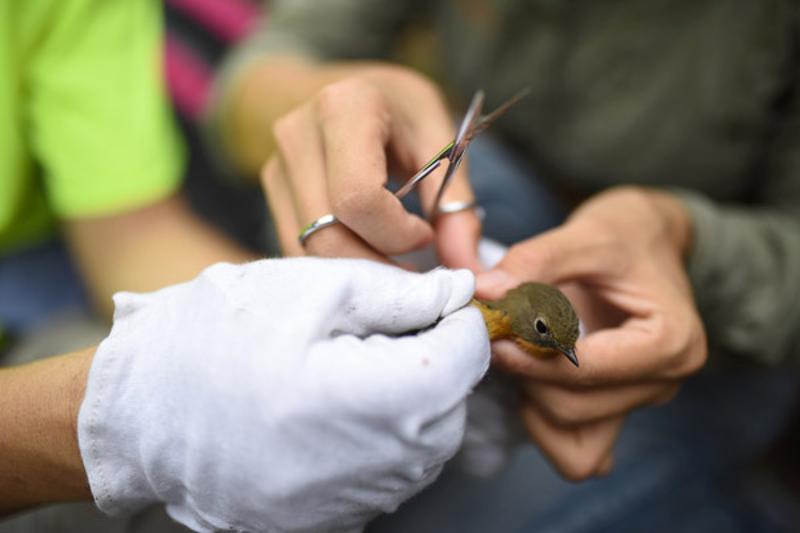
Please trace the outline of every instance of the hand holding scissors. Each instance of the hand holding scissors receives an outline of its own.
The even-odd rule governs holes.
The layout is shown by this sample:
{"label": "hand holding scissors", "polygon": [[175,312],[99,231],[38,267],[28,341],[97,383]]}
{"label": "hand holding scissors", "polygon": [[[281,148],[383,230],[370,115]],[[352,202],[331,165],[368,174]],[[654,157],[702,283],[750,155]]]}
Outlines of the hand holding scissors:
{"label": "hand holding scissors", "polygon": [[[476,247],[480,232],[480,220],[473,209],[474,199],[462,161],[468,142],[521,95],[489,115],[481,116],[482,92],[475,96],[455,139],[430,160],[425,152],[452,134],[450,119],[438,93],[429,82],[410,72],[395,70],[338,82],[323,89],[314,100],[289,113],[275,125],[275,136],[279,150],[261,173],[284,253],[290,255],[353,256],[389,261],[388,257],[420,248],[435,239],[437,251],[443,263],[449,266],[478,269]],[[406,211],[398,199],[418,186],[427,221]],[[417,171],[395,195],[386,188],[390,168],[395,176]],[[449,162],[439,185],[432,176],[445,159]]]}

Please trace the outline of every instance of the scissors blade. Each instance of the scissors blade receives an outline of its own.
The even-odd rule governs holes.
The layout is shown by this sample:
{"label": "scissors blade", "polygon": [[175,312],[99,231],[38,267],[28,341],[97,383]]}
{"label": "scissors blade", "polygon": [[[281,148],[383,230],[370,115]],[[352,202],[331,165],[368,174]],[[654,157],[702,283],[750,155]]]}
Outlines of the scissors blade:
{"label": "scissors blade", "polygon": [[504,114],[511,107],[525,97],[529,95],[531,91],[530,87],[526,87],[521,90],[505,101],[493,111],[480,117],[476,122],[475,127],[470,130],[467,136],[469,140],[470,140],[483,131],[497,119]]}
{"label": "scissors blade", "polygon": [[436,217],[440,203],[446,189],[455,173],[462,161],[467,147],[472,138],[469,134],[481,119],[481,112],[485,96],[483,90],[478,90],[473,97],[466,113],[462,121],[452,147],[448,156],[449,162],[448,167],[443,178],[430,211],[429,219],[432,220]]}
{"label": "scissors blade", "polygon": [[485,115],[480,114],[484,99],[483,91],[479,91],[474,95],[467,112],[461,122],[456,138],[444,147],[400,188],[394,194],[400,200],[416,187],[422,180],[439,167],[443,159],[448,159],[450,164],[437,194],[436,202],[430,216],[434,217],[442,195],[452,176],[462,161],[466,148],[473,138],[484,130],[516,103],[530,93],[530,88],[526,87],[504,102],[492,112]]}
{"label": "scissors blade", "polygon": [[395,192],[395,196],[399,199],[401,199],[414,189],[419,182],[440,166],[443,159],[449,157],[450,152],[454,145],[455,141],[452,141],[441,150],[399,189]]}
{"label": "scissors blade", "polygon": [[449,157],[451,161],[462,156],[471,138],[469,134],[481,119],[481,114],[483,103],[485,98],[483,90],[478,90],[473,97],[456,136],[453,149]]}

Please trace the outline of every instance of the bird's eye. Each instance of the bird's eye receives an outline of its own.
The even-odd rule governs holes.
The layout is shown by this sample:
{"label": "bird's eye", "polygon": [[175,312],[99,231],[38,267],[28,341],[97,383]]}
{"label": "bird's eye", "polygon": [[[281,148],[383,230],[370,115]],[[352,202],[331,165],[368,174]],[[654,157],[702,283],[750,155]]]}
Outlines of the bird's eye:
{"label": "bird's eye", "polygon": [[548,334],[549,330],[543,319],[537,318],[535,321],[534,325],[536,330],[539,334],[543,335]]}

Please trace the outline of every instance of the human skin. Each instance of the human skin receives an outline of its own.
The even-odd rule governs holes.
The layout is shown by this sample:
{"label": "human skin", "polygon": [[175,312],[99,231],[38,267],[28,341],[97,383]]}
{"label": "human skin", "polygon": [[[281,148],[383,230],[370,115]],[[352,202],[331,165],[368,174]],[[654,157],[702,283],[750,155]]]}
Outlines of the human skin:
{"label": "human skin", "polygon": [[599,194],[577,209],[563,226],[514,246],[492,271],[477,275],[477,292],[480,297],[495,298],[523,281],[536,280],[562,286],[569,295],[588,332],[575,346],[581,362],[579,370],[561,358],[547,362],[530,357],[511,342],[497,342],[493,347],[493,363],[520,378],[523,391],[522,417],[530,435],[565,477],[576,480],[607,473],[613,465],[613,447],[627,414],[638,407],[666,402],[675,395],[682,380],[702,367],[708,355],[704,328],[694,304],[683,261],[691,241],[691,223],[681,204],[670,193],[624,186]]}
{"label": "human skin", "polygon": [[41,504],[71,501],[92,501],[92,496],[78,446],[77,433],[77,416],[84,393],[88,374],[95,348],[87,349],[21,366],[0,369],[0,445],[0,517]]}
{"label": "human skin", "polygon": [[[386,64],[366,63],[338,63],[315,65],[298,58],[271,58],[253,66],[241,76],[222,121],[225,143],[243,168],[252,172],[258,169],[276,225],[278,237],[285,255],[351,256],[390,261],[389,256],[405,253],[434,242],[441,261],[448,266],[480,270],[476,252],[481,224],[475,213],[469,211],[438,217],[434,225],[404,210],[399,200],[385,188],[390,170],[394,176],[411,176],[455,136],[454,125],[439,90],[431,81],[409,69]],[[342,223],[310,237],[303,248],[297,241],[298,234],[307,224],[326,213],[334,213]],[[444,202],[473,200],[465,164],[456,174],[445,195]],[[418,188],[424,208],[431,208],[443,167],[423,181]]]}
{"label": "human skin", "polygon": [[[640,188],[623,188],[600,194],[579,208],[562,227],[514,246],[495,270],[478,276],[478,298],[495,299],[523,281],[536,281],[562,285],[592,333],[578,343],[579,370],[563,358],[537,361],[506,341],[494,343],[494,363],[520,377],[525,399],[522,417],[532,437],[563,475],[576,480],[607,473],[613,465],[612,448],[627,414],[635,408],[670,400],[682,379],[703,366],[706,356],[705,334],[689,286],[683,261],[691,242],[691,222],[678,200],[668,193]],[[242,77],[228,108],[228,139],[242,146],[250,165],[262,164],[262,179],[284,251],[289,255],[353,256],[389,261],[388,255],[420,247],[433,236],[442,264],[480,270],[474,250],[481,227],[471,213],[442,216],[431,230],[401,209],[384,189],[386,161],[400,160],[407,176],[451,136],[450,119],[430,95],[430,87],[403,69],[360,65],[313,65],[287,57],[257,63]],[[310,221],[331,211],[343,222],[313,234],[302,248],[296,241],[298,232]],[[473,197],[463,168],[447,200],[465,200]],[[421,124],[438,132],[430,135],[403,134],[410,124]],[[429,179],[422,193],[430,195],[435,180]]]}
{"label": "human skin", "polygon": [[[26,365],[0,369],[0,464],[0,516],[39,504],[92,499],[77,443],[76,420],[94,350],[92,348]],[[243,249],[193,214],[184,200],[177,194],[131,212],[88,219],[69,220],[64,223],[64,233],[95,307],[108,318],[113,311],[112,295],[119,290],[149,291],[193,278],[206,266],[220,261],[243,262],[258,258],[255,254]]]}
{"label": "human skin", "polygon": [[179,193],[129,212],[93,218],[67,220],[63,225],[64,234],[95,308],[109,319],[113,311],[112,295],[121,290],[144,292],[191,279],[208,265],[222,261],[240,263],[259,258],[256,254],[243,248],[194,214]]}

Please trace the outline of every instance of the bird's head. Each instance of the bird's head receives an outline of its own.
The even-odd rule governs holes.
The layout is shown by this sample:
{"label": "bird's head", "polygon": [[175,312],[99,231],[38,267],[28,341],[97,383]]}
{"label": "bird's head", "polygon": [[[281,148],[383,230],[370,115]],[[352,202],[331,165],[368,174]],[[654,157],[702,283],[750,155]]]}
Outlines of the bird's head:
{"label": "bird's head", "polygon": [[511,329],[516,342],[529,352],[539,352],[555,351],[567,357],[575,366],[579,365],[575,349],[575,345],[579,334],[579,325],[578,318],[570,302],[558,288],[545,284],[529,282],[510,290],[503,299],[503,308],[511,318]]}

